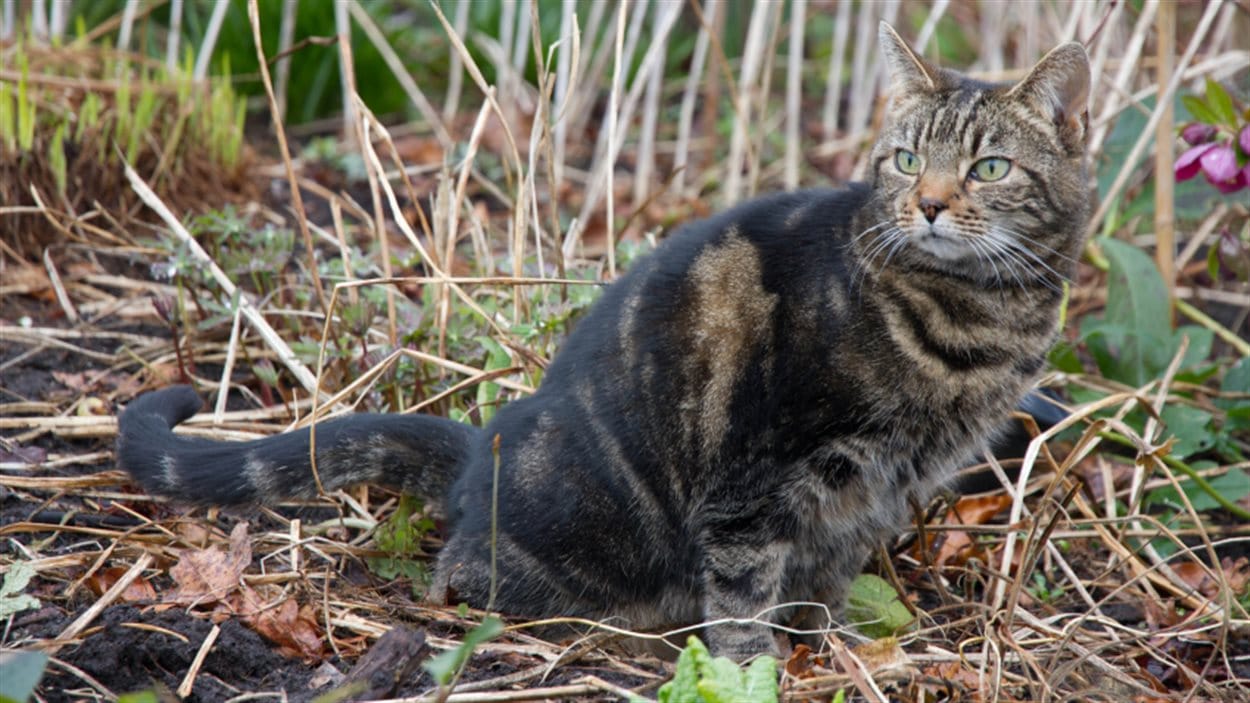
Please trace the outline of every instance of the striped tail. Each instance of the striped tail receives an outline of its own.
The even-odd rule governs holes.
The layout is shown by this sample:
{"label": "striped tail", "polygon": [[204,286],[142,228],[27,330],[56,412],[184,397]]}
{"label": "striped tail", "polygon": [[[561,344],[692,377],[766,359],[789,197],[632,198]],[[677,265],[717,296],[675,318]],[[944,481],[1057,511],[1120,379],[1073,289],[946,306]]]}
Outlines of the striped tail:
{"label": "striped tail", "polygon": [[[190,386],[174,386],[140,396],[120,415],[117,448],[118,463],[150,493],[202,505],[223,505],[276,502],[284,499],[316,497],[317,486],[310,460],[310,433],[308,428],[243,443],[176,436],[171,429],[200,410],[203,401]],[[480,429],[442,418],[422,415],[358,414],[316,424],[316,468],[322,487],[328,491],[366,482],[394,487],[439,502],[445,497]]]}

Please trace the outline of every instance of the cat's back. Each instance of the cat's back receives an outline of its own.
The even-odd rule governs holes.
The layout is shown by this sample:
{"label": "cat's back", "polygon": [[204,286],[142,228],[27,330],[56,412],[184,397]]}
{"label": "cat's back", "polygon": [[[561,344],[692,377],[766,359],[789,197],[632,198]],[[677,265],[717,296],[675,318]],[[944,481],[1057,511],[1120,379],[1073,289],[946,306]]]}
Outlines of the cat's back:
{"label": "cat's back", "polygon": [[[699,320],[716,320],[732,313],[745,314],[741,324],[758,317],[767,297],[809,293],[813,276],[841,275],[846,246],[852,234],[851,222],[872,196],[870,188],[864,183],[850,183],[844,187],[813,189],[773,194],[749,200],[719,214],[683,225],[616,282],[576,328],[549,369],[542,388],[551,391],[592,371],[637,361],[639,354],[663,354],[662,343],[666,338],[685,338]],[[732,334],[735,330],[720,323],[718,333]]]}

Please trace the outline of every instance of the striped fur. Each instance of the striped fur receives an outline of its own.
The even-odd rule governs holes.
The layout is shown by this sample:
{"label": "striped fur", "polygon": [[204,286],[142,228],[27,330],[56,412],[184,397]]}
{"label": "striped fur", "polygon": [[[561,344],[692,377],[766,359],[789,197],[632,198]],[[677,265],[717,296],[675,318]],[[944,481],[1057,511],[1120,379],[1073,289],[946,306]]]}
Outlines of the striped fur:
{"label": "striped fur", "polygon": [[[452,526],[438,560],[433,598],[488,603],[491,540],[498,546],[497,608],[513,614],[615,617],[634,627],[657,627],[724,618],[749,618],[785,602],[817,601],[837,610],[871,547],[900,528],[912,499],[923,502],[986,441],[1030,387],[1056,332],[1061,287],[1080,248],[1090,200],[1084,165],[1084,113],[1089,76],[1084,51],[1076,44],[1061,45],[1017,85],[989,85],[926,65],[886,26],[880,35],[894,78],[893,106],[872,155],[869,182],[831,191],[805,191],[762,198],[682,229],[609,289],[564,344],[536,395],[505,406],[483,432],[425,416],[359,416],[323,424],[317,430],[319,476],[327,488],[359,481],[387,482],[443,499]],[[314,493],[305,435],[284,435],[254,443],[222,444],[176,439],[168,429],[199,407],[193,392],[172,388],[138,399],[121,418],[119,461],[152,491],[205,503],[261,501]],[[759,623],[715,625],[707,633],[715,651],[739,657],[777,648],[769,629]],[[987,156],[1007,159],[1012,167],[999,182],[969,178],[974,162]],[[492,437],[501,439],[498,532],[491,533]],[[916,154],[924,168],[909,176],[897,166],[899,149]],[[764,620],[789,616],[775,609]]]}

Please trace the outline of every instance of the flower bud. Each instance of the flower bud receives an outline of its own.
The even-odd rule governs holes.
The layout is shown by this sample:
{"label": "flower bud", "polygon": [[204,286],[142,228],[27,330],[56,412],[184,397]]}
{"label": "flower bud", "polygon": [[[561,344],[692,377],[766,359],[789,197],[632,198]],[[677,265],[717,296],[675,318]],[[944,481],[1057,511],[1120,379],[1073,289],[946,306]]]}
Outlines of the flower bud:
{"label": "flower bud", "polygon": [[1217,130],[1215,126],[1199,122],[1189,124],[1182,129],[1181,135],[1185,142],[1194,146],[1211,141],[1217,135]]}

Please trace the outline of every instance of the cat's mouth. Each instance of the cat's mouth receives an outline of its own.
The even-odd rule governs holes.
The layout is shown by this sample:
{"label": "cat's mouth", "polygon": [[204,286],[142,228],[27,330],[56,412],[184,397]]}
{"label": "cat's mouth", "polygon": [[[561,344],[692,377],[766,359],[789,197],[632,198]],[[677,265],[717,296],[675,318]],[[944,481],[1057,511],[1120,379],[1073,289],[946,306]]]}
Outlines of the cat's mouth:
{"label": "cat's mouth", "polygon": [[977,254],[958,234],[943,232],[937,225],[928,225],[914,228],[909,238],[919,249],[942,260],[953,261],[964,259]]}

